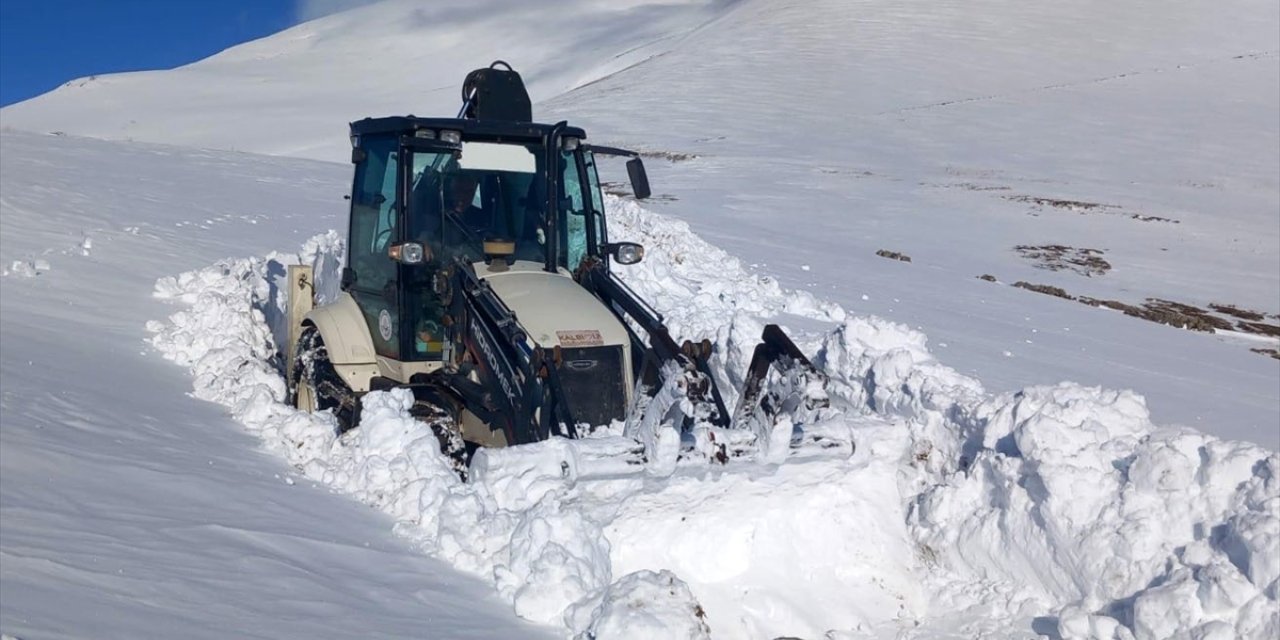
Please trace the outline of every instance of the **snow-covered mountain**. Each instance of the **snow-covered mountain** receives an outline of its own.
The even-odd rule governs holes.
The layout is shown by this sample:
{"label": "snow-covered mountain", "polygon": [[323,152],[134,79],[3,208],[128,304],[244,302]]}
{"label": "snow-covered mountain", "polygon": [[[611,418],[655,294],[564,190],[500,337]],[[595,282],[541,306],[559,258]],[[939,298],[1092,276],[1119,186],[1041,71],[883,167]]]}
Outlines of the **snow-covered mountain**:
{"label": "snow-covered mountain", "polygon": [[[887,2],[724,2],[431,3],[391,0],[308,23],[176,70],[86,78],[0,112],[5,127],[343,161],[347,122],[367,115],[456,113],[461,76],[495,58],[506,58],[527,76],[540,119],[584,123],[595,139],[652,151],[651,170],[665,197],[655,208],[688,220],[694,230],[788,286],[813,291],[860,312],[890,317],[925,330],[951,364],[1002,390],[1067,379],[1137,390],[1149,399],[1156,418],[1280,448],[1277,362],[1250,349],[1274,349],[1277,340],[1250,333],[1189,334],[1118,313],[1010,287],[1017,282],[1058,287],[1066,295],[1141,306],[1149,297],[1196,306],[1230,305],[1264,314],[1261,323],[1275,325],[1280,308],[1280,139],[1274,117],[1280,106],[1280,8],[1266,1],[1031,6],[1006,0],[932,3],[915,8]],[[909,265],[876,257],[881,249],[911,256]],[[1233,330],[1239,319],[1212,313]]]}
{"label": "snow-covered mountain", "polygon": [[[1031,5],[1013,2],[725,2],[423,3],[388,0],[305,24],[176,70],[92,77],[0,112],[0,471],[0,632],[25,637],[531,636],[584,631],[603,637],[777,637],[1270,637],[1280,629],[1280,365],[1260,352],[1280,344],[1239,324],[1277,325],[1280,285],[1280,6],[1252,0]],[[330,270],[339,252],[347,174],[345,121],[395,113],[453,115],[463,74],[496,58],[507,59],[527,77],[540,119],[583,123],[596,141],[644,149],[658,196],[641,207],[626,198],[610,201],[612,231],[649,246],[648,259],[624,275],[686,337],[710,337],[731,366],[763,318],[783,322],[825,366],[857,450],[848,459],[678,469],[672,476],[575,483],[534,476],[463,484],[441,470],[434,439],[408,419],[394,393],[373,398],[366,427],[337,442],[324,421],[286,408],[268,348],[282,264],[305,259]],[[1232,331],[1193,332],[1009,285],[1021,281],[1136,306],[1152,296],[1205,309],[1213,302],[1263,314],[1256,320],[1209,312]],[[380,516],[328,491],[345,493],[386,513]],[[910,263],[877,256],[879,249],[910,255]]]}
{"label": "snow-covered mountain", "polygon": [[362,117],[406,114],[453,116],[460,106],[460,74],[503,57],[522,71],[534,100],[546,99],[653,56],[661,43],[693,30],[716,14],[717,6],[699,2],[523,2],[519,0],[483,0],[475,2],[422,2],[414,0],[385,0],[379,3],[307,22],[277,34],[231,48],[202,61],[172,70],[103,75],[73,80],[53,92],[3,109],[4,125],[26,129],[64,132],[114,139],[125,139],[341,161],[349,149],[345,124]]}

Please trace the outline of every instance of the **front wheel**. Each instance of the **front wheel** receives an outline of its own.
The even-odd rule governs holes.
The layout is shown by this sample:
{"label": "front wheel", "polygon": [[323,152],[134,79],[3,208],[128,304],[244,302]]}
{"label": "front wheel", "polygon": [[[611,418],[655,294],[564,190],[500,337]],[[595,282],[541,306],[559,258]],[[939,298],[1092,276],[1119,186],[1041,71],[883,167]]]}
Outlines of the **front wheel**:
{"label": "front wheel", "polygon": [[292,402],[297,409],[310,412],[331,410],[338,422],[338,432],[342,433],[355,427],[358,419],[359,409],[359,399],[338,374],[330,361],[320,332],[314,327],[309,326],[304,329],[298,341],[295,358],[290,370],[289,385]]}

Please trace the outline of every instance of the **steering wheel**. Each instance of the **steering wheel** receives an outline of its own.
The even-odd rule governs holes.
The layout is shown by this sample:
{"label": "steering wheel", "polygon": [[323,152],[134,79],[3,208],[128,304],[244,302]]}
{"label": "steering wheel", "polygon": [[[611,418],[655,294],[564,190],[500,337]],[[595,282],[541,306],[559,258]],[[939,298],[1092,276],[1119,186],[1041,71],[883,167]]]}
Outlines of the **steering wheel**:
{"label": "steering wheel", "polygon": [[373,246],[375,249],[374,253],[386,253],[387,246],[386,245],[389,241],[393,230],[390,227],[379,232],[375,237],[373,242]]}

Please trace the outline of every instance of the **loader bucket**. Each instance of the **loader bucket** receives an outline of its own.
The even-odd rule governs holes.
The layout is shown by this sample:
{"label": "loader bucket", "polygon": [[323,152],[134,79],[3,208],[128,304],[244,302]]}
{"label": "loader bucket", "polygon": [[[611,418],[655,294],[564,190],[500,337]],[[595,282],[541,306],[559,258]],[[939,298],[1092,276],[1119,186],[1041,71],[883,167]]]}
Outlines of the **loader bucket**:
{"label": "loader bucket", "polygon": [[825,390],[827,379],[796,346],[777,324],[769,324],[763,330],[761,343],[756,346],[732,422],[734,429],[749,429],[755,431],[759,442],[767,441],[780,415],[810,414],[829,405]]}

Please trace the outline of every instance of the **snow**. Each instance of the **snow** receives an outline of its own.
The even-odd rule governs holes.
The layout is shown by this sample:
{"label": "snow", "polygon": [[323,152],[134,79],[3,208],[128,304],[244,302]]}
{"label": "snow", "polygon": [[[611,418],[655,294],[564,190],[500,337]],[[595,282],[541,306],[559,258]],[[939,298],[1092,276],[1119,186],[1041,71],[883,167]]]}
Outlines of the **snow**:
{"label": "snow", "polygon": [[580,610],[588,612],[590,624],[573,626],[585,629],[578,637],[591,638],[618,638],[627,637],[642,638],[669,637],[702,640],[711,637],[701,609],[685,584],[671,572],[665,571],[654,572],[646,570],[628,574],[606,589],[598,598],[584,604]]}
{"label": "snow", "polygon": [[[92,77],[0,112],[0,341],[0,524],[0,632],[18,637],[311,637],[316,635],[494,637],[1168,638],[1268,638],[1280,635],[1280,366],[1248,349],[1278,346],[1275,339],[1184,331],[1008,286],[1022,280],[1135,304],[1150,296],[1280,313],[1280,128],[1280,6],[1260,1],[1038,5],[997,0],[907,6],[886,2],[577,2],[557,8],[574,24],[548,39],[546,8],[499,0],[466,6],[391,0],[313,21],[177,70]],[[372,114],[453,115],[463,73],[505,56],[529,81],[538,118],[584,124],[594,141],[644,150],[656,196],[646,204],[609,199],[610,238],[645,243],[646,259],[623,274],[680,335],[716,344],[714,374],[732,389],[765,322],[780,322],[829,377],[832,409],[815,425],[856,445],[829,456],[785,458],[776,446],[724,466],[678,455],[680,440],[660,424],[612,426],[584,442],[555,441],[479,455],[470,484],[452,475],[429,428],[409,418],[404,392],[370,394],[362,428],[334,438],[332,419],[290,409],[274,358],[283,331],[281,281],[288,263],[315,264],[322,297],[334,295],[349,170],[343,122]],[[1112,268],[1101,275],[1042,269],[1013,249],[1051,244],[1100,250]],[[643,425],[650,466],[627,470],[616,455]],[[911,263],[875,256],[880,249],[910,255]]]}
{"label": "snow", "polygon": [[[1011,287],[1018,280],[1061,287],[1071,294],[1137,304],[1152,296],[1196,305],[1231,304],[1280,316],[1280,225],[1280,136],[1274,116],[1280,106],[1280,7],[1264,0],[1131,2],[1105,7],[949,0],[915,8],[878,0],[863,2],[576,2],[556,6],[574,25],[547,38],[545,10],[522,2],[431,3],[391,0],[316,20],[172,71],[96,76],[0,111],[5,127],[346,161],[346,122],[370,115],[457,113],[459,83],[466,72],[501,56],[526,75],[539,119],[583,124],[596,141],[644,150],[658,196],[652,207],[684,220],[707,240],[789,288],[808,291],[861,313],[895,318],[948,345],[948,362],[999,390],[1070,380],[1141,392],[1157,419],[1280,448],[1280,366],[1231,334],[1191,333]],[[1113,267],[1101,277],[1041,268],[1013,248],[1045,245],[1098,250]],[[881,249],[909,254],[911,264],[876,257]]]}
{"label": "snow", "polygon": [[778,463],[767,458],[712,466],[694,456],[629,474],[590,475],[580,459],[589,449],[561,440],[482,454],[470,484],[454,476],[429,427],[409,417],[412,395],[404,390],[368,395],[361,428],[335,440],[331,416],[302,414],[285,405],[283,383],[271,362],[276,344],[264,311],[279,309],[284,263],[315,263],[320,291],[335,279],[341,242],[331,233],[311,239],[296,256],[237,259],[157,282],[156,295],[185,305],[165,322],[151,322],[152,342],[167,357],[192,368],[197,396],[220,403],[300,471],[393,516],[396,531],[429,553],[488,580],[522,618],[600,637],[650,637],[656,624],[678,637],[696,637],[705,627],[718,637],[813,636],[834,630],[880,637],[909,631],[932,636],[979,610],[985,620],[959,629],[969,633],[996,618],[1014,632],[1044,618],[1066,635],[1082,627],[1155,638],[1223,629],[1258,638],[1280,629],[1276,605],[1280,455],[1248,443],[1224,441],[1189,429],[1156,427],[1137,394],[1066,383],[996,395],[933,358],[923,333],[875,317],[851,317],[838,307],[752,279],[673,221],[613,198],[608,210],[617,236],[645,242],[659,255],[625,272],[629,283],[678,324],[728,316],[734,322],[716,338],[721,368],[741,370],[733,331],[785,313],[835,328],[799,333],[802,342],[817,345],[817,364],[832,378],[830,392],[858,446],[854,453]]}
{"label": "snow", "polygon": [[[242,637],[261,638],[437,635],[464,638],[555,637],[515,617],[487,585],[421,553],[390,533],[393,521],[336,494],[268,454],[218,407],[188,397],[193,382],[145,345],[147,320],[164,318],[172,309],[152,297],[157,279],[245,252],[266,252],[310,221],[337,226],[347,167],[310,162],[8,132],[0,133],[0,254],[5,262],[42,254],[53,268],[36,277],[0,280],[0,632],[20,638]],[[74,250],[88,231],[94,242],[90,255]],[[208,229],[175,224],[215,218]]]}

